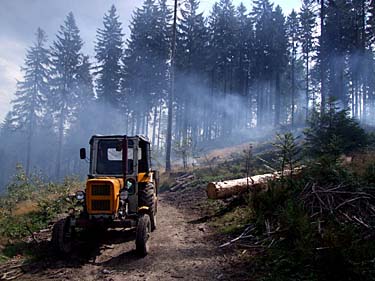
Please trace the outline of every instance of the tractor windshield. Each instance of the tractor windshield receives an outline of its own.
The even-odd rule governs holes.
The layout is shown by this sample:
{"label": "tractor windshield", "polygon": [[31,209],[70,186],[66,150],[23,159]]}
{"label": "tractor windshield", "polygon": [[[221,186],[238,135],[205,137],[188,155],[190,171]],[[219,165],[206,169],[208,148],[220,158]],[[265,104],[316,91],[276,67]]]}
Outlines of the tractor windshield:
{"label": "tractor windshield", "polygon": [[[98,147],[96,169],[97,174],[110,175],[119,175],[123,173],[122,158],[123,153],[122,152],[122,140],[98,140]],[[129,140],[128,143],[128,169],[127,173],[129,174],[133,173],[133,141]]]}

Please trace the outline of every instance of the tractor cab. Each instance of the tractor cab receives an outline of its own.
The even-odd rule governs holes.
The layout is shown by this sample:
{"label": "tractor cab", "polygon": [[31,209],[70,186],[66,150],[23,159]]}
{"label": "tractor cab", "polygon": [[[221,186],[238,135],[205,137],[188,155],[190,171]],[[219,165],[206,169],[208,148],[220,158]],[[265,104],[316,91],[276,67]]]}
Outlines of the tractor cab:
{"label": "tractor cab", "polygon": [[[139,172],[144,173],[149,172],[151,168],[150,157],[150,142],[146,137],[140,136],[131,137],[123,136],[93,136],[90,141],[90,159],[89,178],[106,177],[113,177],[122,178],[136,175]],[[81,156],[81,158],[85,158],[85,153]]]}
{"label": "tractor cab", "polygon": [[[138,235],[136,239],[137,251],[143,255],[147,254],[146,244],[149,231],[153,231],[156,227],[158,172],[151,169],[151,163],[150,142],[147,137],[137,135],[132,137],[116,135],[110,136],[102,136],[94,135],[90,140],[89,172],[85,190],[76,192],[76,198],[83,207],[83,211],[79,212],[73,211],[69,217],[63,221],[65,226],[55,232],[67,231],[66,229],[72,230],[77,227],[83,228],[94,225],[103,228],[130,227],[136,227]],[[68,240],[61,240],[64,234],[59,233],[53,239],[58,249],[64,252]],[[86,150],[81,147],[80,158],[86,159]],[[68,237],[74,237],[70,233]]]}

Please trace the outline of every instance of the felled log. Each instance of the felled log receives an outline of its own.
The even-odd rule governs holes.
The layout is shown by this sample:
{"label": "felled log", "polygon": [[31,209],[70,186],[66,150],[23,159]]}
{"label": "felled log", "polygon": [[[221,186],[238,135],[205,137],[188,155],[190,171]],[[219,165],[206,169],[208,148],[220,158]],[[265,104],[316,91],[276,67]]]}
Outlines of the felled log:
{"label": "felled log", "polygon": [[[244,178],[225,181],[216,182],[212,182],[208,183],[206,191],[209,199],[222,199],[231,197],[231,196],[240,194],[252,188],[259,188],[263,187],[266,188],[268,181],[278,179],[282,176],[280,172],[274,172],[276,173],[271,173],[253,176],[248,178]],[[303,167],[298,168],[294,169],[292,175],[298,175],[301,171]],[[283,176],[286,176],[291,174],[290,170],[284,171]]]}

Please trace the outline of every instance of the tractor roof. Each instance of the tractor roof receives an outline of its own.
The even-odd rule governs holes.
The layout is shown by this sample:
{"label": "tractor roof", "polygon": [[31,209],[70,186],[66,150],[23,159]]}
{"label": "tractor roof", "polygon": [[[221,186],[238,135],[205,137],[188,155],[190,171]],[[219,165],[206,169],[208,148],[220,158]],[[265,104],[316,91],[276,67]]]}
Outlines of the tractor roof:
{"label": "tractor roof", "polygon": [[[109,139],[124,138],[125,136],[126,135],[93,135],[90,140],[90,144],[92,143],[93,139]],[[129,138],[138,138],[143,141],[149,143],[150,143],[150,141],[148,137],[143,135],[138,135],[134,136],[127,136]]]}

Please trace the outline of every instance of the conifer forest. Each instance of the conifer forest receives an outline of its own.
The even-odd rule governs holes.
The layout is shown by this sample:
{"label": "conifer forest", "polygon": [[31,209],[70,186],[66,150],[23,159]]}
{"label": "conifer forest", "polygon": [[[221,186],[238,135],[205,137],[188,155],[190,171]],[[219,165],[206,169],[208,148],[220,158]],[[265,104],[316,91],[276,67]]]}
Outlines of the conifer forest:
{"label": "conifer forest", "polygon": [[[375,126],[375,0],[303,0],[301,8],[288,14],[270,0],[253,0],[250,9],[243,4],[234,5],[231,0],[218,0],[207,13],[200,10],[199,0],[178,0],[176,27],[173,6],[166,0],[145,0],[142,5],[133,11],[131,22],[121,22],[118,15],[123,12],[112,5],[104,12],[101,26],[92,26],[92,32],[96,32],[96,42],[83,42],[76,20],[80,16],[69,12],[55,34],[46,34],[42,27],[35,26],[34,42],[25,51],[24,64],[20,65],[23,77],[19,80],[11,107],[0,127],[1,142],[0,153],[0,187],[4,187],[15,172],[17,166],[22,165],[26,174],[37,173],[50,180],[59,180],[68,175],[86,176],[88,164],[78,159],[79,147],[87,147],[90,136],[95,134],[146,135],[151,139],[154,161],[164,166],[167,148],[171,146],[172,162],[177,158],[177,148],[188,143],[197,154],[201,149],[229,146],[279,131],[298,131],[314,113],[328,111],[333,101],[336,107],[344,109],[365,128]],[[94,45],[94,57],[83,52],[83,44]],[[124,26],[129,26],[131,32],[125,35]]]}

